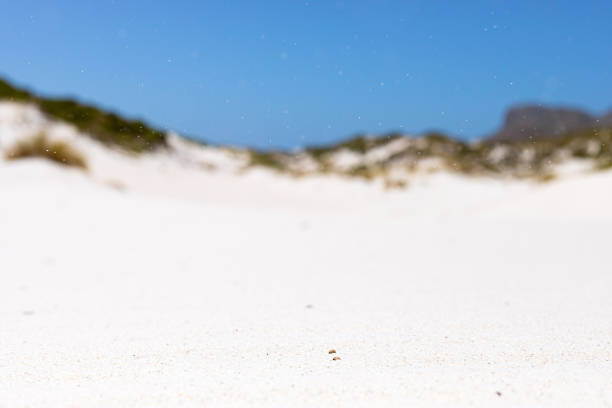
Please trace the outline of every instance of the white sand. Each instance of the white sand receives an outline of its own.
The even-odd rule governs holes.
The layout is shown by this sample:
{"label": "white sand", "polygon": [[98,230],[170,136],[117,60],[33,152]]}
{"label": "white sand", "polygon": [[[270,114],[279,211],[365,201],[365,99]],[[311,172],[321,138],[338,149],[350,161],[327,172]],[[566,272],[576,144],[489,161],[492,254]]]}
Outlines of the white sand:
{"label": "white sand", "polygon": [[[163,157],[121,160],[105,168],[101,157],[88,175],[39,160],[0,163],[0,407],[317,406],[608,406],[612,405],[612,278],[610,247],[612,226],[612,171],[576,177],[542,185],[464,179],[444,174],[416,179],[405,191],[386,192],[378,186],[332,178],[288,179],[260,171],[241,175],[168,164]],[[126,188],[122,192],[106,184],[110,175]],[[342,360],[332,361],[331,348]]]}

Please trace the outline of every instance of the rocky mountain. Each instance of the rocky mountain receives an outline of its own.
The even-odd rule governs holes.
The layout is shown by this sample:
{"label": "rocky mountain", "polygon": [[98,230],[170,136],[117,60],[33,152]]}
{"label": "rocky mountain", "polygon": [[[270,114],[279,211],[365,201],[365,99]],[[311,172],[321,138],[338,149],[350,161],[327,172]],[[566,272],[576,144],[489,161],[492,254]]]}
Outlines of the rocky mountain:
{"label": "rocky mountain", "polygon": [[519,105],[508,110],[502,128],[489,137],[494,141],[520,141],[541,139],[560,138],[571,132],[612,125],[612,112],[598,118],[578,109],[546,107],[538,105]]}

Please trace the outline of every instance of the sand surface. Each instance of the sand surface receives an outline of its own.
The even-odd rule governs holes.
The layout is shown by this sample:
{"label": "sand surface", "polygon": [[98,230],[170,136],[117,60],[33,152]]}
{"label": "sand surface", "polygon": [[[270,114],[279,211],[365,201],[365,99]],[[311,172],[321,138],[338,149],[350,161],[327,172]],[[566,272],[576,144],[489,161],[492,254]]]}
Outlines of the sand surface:
{"label": "sand surface", "polygon": [[190,177],[193,171],[176,169],[165,176],[142,175],[150,184],[125,178],[122,189],[110,186],[103,180],[38,160],[0,163],[0,407],[294,406],[298,407],[447,406],[612,406],[612,171],[538,185],[459,179],[444,174],[413,184],[407,190],[386,192],[367,183],[315,178],[292,180],[265,173]]}

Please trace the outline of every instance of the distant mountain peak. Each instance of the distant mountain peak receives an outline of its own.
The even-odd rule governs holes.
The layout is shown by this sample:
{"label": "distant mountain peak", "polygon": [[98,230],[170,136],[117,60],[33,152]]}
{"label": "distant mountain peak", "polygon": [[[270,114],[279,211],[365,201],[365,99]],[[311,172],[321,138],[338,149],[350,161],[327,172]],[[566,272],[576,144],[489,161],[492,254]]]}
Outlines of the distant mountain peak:
{"label": "distant mountain peak", "polygon": [[517,141],[534,139],[539,138],[558,138],[563,136],[570,132],[596,127],[601,124],[601,119],[609,117],[612,122],[612,113],[604,117],[600,118],[595,117],[584,111],[565,107],[548,107],[537,104],[523,104],[512,107],[507,111],[502,128],[493,134],[490,139],[497,141]]}

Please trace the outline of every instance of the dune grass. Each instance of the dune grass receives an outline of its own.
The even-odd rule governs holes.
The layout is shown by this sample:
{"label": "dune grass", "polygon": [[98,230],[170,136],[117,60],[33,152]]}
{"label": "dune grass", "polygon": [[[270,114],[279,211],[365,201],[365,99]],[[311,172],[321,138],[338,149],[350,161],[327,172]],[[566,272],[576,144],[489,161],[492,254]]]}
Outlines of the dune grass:
{"label": "dune grass", "polygon": [[138,153],[153,150],[167,145],[166,135],[164,131],[150,127],[144,121],[127,119],[118,115],[72,99],[61,99],[42,97],[16,87],[0,78],[0,99],[34,104],[44,113],[50,117],[70,123],[89,136],[106,144],[116,146],[125,150]]}
{"label": "dune grass", "polygon": [[50,140],[43,132],[30,139],[19,141],[5,153],[6,160],[15,160],[27,158],[44,158],[66,166],[70,166],[79,168],[85,170],[87,169],[87,164],[83,155],[72,147],[67,142]]}

